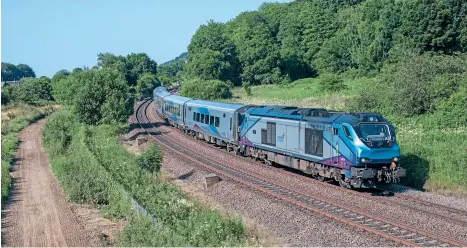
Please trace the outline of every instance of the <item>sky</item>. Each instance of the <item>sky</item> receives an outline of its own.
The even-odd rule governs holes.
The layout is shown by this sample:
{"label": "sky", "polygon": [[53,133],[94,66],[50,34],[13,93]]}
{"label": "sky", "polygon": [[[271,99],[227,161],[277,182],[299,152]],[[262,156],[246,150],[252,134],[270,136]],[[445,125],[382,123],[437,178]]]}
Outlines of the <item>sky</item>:
{"label": "sky", "polygon": [[[166,62],[186,51],[192,36],[200,25],[205,24],[211,19],[223,22],[229,21],[242,12],[256,10],[264,2],[271,2],[266,0],[111,0],[1,0],[1,61],[15,64],[24,63],[32,67],[37,77],[44,76],[51,77],[58,71],[62,69],[72,70],[73,68],[86,66],[91,67],[97,64],[97,54],[107,52],[119,55],[125,55],[132,53],[145,52],[159,64]],[[273,2],[290,2],[290,0],[274,0]]]}

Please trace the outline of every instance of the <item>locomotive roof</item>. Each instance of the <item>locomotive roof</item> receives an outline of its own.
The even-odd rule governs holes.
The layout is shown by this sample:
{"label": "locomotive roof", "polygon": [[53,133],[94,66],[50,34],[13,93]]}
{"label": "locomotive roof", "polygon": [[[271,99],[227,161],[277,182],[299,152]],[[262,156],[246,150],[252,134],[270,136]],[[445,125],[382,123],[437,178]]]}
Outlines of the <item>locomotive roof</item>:
{"label": "locomotive roof", "polygon": [[302,108],[290,106],[280,106],[276,105],[274,106],[257,106],[250,108],[247,112],[252,115],[285,119],[294,120],[301,120],[313,122],[336,123],[347,123],[353,125],[357,124],[360,122],[389,122],[378,113],[360,112],[348,112],[327,110],[322,108]]}
{"label": "locomotive roof", "polygon": [[195,105],[209,107],[214,107],[226,109],[231,110],[236,110],[245,106],[247,105],[242,104],[230,103],[216,102],[212,101],[200,100],[194,99],[187,103],[187,105]]}

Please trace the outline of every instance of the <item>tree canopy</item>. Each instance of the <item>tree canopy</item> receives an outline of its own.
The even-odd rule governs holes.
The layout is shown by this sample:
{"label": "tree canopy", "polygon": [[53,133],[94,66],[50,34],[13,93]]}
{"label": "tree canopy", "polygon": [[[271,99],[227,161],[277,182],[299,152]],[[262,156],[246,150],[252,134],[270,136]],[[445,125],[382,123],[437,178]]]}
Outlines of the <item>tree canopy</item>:
{"label": "tree canopy", "polygon": [[30,77],[34,78],[36,77],[35,73],[31,67],[25,64],[21,64],[15,65],[8,63],[3,63],[2,61],[1,66],[1,75],[2,81],[17,81],[21,79],[21,78]]}
{"label": "tree canopy", "polygon": [[242,13],[227,23],[222,23],[211,21],[199,28],[193,37],[188,48],[187,75],[203,79],[214,79],[233,82],[236,86],[244,82],[250,84],[265,84],[285,82],[324,73],[341,73],[353,69],[363,75],[378,73],[385,63],[396,63],[409,56],[431,53],[448,55],[467,52],[467,3],[462,0],[365,0],[341,0],[337,1],[317,0],[299,0],[289,3],[265,3],[256,11]]}

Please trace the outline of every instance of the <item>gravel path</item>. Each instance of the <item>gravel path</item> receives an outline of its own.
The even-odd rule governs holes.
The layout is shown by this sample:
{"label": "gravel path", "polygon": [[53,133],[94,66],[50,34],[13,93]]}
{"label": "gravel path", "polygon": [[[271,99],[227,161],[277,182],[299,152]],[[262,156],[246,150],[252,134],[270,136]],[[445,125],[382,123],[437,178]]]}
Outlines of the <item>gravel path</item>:
{"label": "gravel path", "polygon": [[94,246],[98,244],[89,241],[94,238],[85,230],[65,199],[64,194],[53,175],[46,155],[42,147],[42,134],[41,130],[46,120],[41,120],[22,130],[19,135],[20,145],[15,158],[17,162],[13,166],[12,177],[13,183],[9,200],[2,211],[2,245],[9,246]]}

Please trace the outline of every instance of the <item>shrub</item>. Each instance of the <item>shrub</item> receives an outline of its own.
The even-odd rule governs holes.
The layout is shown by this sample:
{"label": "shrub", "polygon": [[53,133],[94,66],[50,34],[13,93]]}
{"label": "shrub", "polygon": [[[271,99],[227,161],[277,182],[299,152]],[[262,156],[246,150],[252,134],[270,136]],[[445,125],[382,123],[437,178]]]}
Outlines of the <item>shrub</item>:
{"label": "shrub", "polygon": [[224,99],[232,97],[231,90],[232,85],[229,83],[217,80],[209,80],[193,79],[184,82],[181,87],[180,94],[187,97],[196,98],[206,100]]}
{"label": "shrub", "polygon": [[118,246],[131,247],[185,247],[189,245],[185,239],[179,235],[174,234],[172,230],[165,228],[161,226],[156,227],[152,225],[151,221],[147,218],[143,217],[136,217],[127,225],[125,227],[124,231],[120,233],[117,239]]}
{"label": "shrub", "polygon": [[243,82],[242,86],[245,91],[248,97],[249,96],[251,95],[251,88],[250,83],[244,82]]}
{"label": "shrub", "polygon": [[137,162],[140,167],[143,168],[152,173],[155,172],[159,172],[162,164],[163,158],[162,150],[158,144],[153,143],[138,157],[137,158]]}
{"label": "shrub", "polygon": [[80,72],[74,73],[62,80],[54,86],[54,95],[58,101],[64,104],[72,106],[77,116],[78,120],[85,123],[94,125],[104,123],[108,124],[111,123],[124,122],[132,112],[132,107],[133,103],[132,98],[128,93],[129,88],[125,80],[123,73],[112,69],[102,69],[98,70],[94,69],[92,70],[84,70]]}
{"label": "shrub", "polygon": [[452,94],[450,98],[445,101],[440,103],[438,110],[435,116],[439,126],[448,127],[457,127],[462,126],[467,127],[467,88],[462,88],[459,92]]}
{"label": "shrub", "polygon": [[455,92],[459,89],[460,85],[466,77],[467,65],[467,56],[436,56],[424,55],[410,58],[398,64],[387,66],[374,84],[362,89],[355,101],[353,105],[356,110],[363,111],[374,111],[397,115],[410,116],[435,112],[438,104],[446,100]]}
{"label": "shrub", "polygon": [[22,101],[31,104],[37,104],[41,105],[46,103],[49,101],[53,100],[52,93],[52,88],[50,80],[47,78],[24,78],[20,80],[20,84],[15,92],[15,100]]}
{"label": "shrub", "polygon": [[68,109],[62,109],[61,111],[54,113],[47,121],[43,133],[43,141],[45,148],[49,154],[52,157],[65,152],[68,146],[77,127],[77,121],[75,117],[72,112]]}
{"label": "shrub", "polygon": [[346,88],[346,85],[344,84],[344,80],[339,76],[335,74],[325,74],[321,76],[320,75],[319,81],[320,89],[323,91],[337,92]]}
{"label": "shrub", "polygon": [[150,97],[152,94],[153,89],[159,86],[160,86],[160,82],[159,82],[154,74],[150,73],[146,73],[138,79],[136,86],[136,90],[137,98],[146,97]]}

